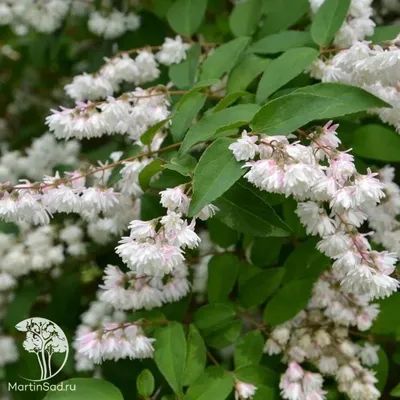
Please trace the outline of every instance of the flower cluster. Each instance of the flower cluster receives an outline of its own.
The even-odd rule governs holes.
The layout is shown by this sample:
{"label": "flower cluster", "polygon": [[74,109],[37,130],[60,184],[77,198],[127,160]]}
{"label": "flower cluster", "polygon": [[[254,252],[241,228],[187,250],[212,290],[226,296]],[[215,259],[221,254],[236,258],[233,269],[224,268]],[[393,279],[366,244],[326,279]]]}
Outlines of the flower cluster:
{"label": "flower cluster", "polygon": [[68,16],[69,11],[73,17],[79,17],[88,16],[88,27],[91,32],[96,35],[108,39],[115,39],[122,35],[128,31],[136,31],[140,26],[141,21],[139,16],[132,11],[122,12],[115,8],[107,9],[104,8],[96,9],[94,2],[91,0],[43,0],[39,1],[33,0],[0,0],[0,25],[10,25],[17,35],[24,35],[28,34],[30,30],[35,30],[40,32],[49,34],[60,28]]}
{"label": "flower cluster", "polygon": [[[307,307],[291,320],[274,328],[265,345],[265,351],[269,354],[282,354],[284,362],[288,363],[288,368],[281,378],[282,398],[293,400],[312,398],[323,399],[325,393],[322,389],[323,376],[332,377],[337,381],[339,391],[348,395],[351,400],[372,399],[378,399],[381,395],[374,385],[377,381],[373,372],[367,368],[378,363],[379,359],[377,353],[379,347],[367,342],[363,344],[356,343],[352,340],[350,327],[354,327],[361,331],[368,330],[379,313],[379,306],[375,304],[370,304],[365,296],[349,295],[339,286],[340,278],[334,271],[324,273],[314,286],[312,296]],[[306,371],[299,365],[306,362],[311,363],[318,369],[319,373],[312,373]]]}
{"label": "flower cluster", "polygon": [[80,151],[80,142],[73,140],[63,143],[57,142],[53,134],[46,133],[38,138],[33,140],[31,146],[25,149],[24,152],[18,151],[3,150],[0,157],[0,182],[7,182],[16,183],[20,177],[31,179],[41,179],[45,175],[51,174],[53,169],[60,165],[76,165],[78,162],[78,155]]}
{"label": "flower cluster", "polygon": [[16,2],[11,0],[0,0],[0,25],[11,25],[15,33],[19,35],[24,35],[28,33],[30,27],[40,32],[47,33],[52,33],[60,27],[66,16],[71,5],[71,0],[47,0],[43,1],[27,0],[20,0]]}
{"label": "flower cluster", "polygon": [[[365,37],[372,36],[374,32],[375,23],[372,19],[373,14],[373,10],[371,6],[373,0],[351,0],[350,6],[346,18],[341,27],[335,36],[334,40],[334,44],[340,47],[345,48],[352,45],[355,41],[363,40]],[[309,0],[313,12],[316,13],[319,8],[324,2],[324,0]]]}
{"label": "flower cluster", "polygon": [[106,60],[106,64],[98,71],[94,74],[89,74],[85,73],[74,77],[73,81],[65,86],[65,90],[70,97],[76,100],[92,100],[104,99],[113,95],[113,93],[119,91],[121,84],[124,82],[133,84],[137,86],[154,80],[158,78],[160,74],[159,66],[157,62],[167,65],[180,62],[186,59],[186,51],[190,45],[182,42],[182,38],[178,36],[174,39],[167,38],[160,51],[154,56],[150,49],[137,50],[137,55],[134,59],[126,52]]}
{"label": "flower cluster", "polygon": [[[97,299],[89,304],[88,308],[81,316],[81,324],[77,327],[73,344],[74,349],[76,350],[80,347],[79,337],[103,328],[107,324],[114,323],[123,324],[126,320],[126,316],[124,312],[118,310],[114,310],[112,306],[103,302],[98,299],[101,294],[101,290],[97,294]],[[78,371],[93,371],[95,368],[95,363],[88,356],[76,351],[75,354],[75,366]]]}
{"label": "flower cluster", "polygon": [[61,108],[61,110],[52,110],[53,114],[46,118],[46,123],[57,138],[64,139],[69,139],[73,137],[80,139],[99,137],[105,135],[111,135],[115,134],[128,135],[131,140],[138,141],[143,133],[150,127],[168,118],[169,114],[168,108],[169,104],[165,93],[160,92],[155,89],[145,90],[137,87],[133,92],[124,93],[120,98],[108,97],[106,101],[99,103],[85,102],[77,102],[76,108]]}
{"label": "flower cluster", "polygon": [[116,361],[122,358],[137,359],[149,358],[153,356],[153,348],[152,343],[155,339],[146,337],[140,326],[133,323],[125,324],[109,323],[104,325],[101,329],[94,331],[86,331],[80,330],[77,340],[77,352],[94,363],[98,364],[105,360],[112,360]]}
{"label": "flower cluster", "polygon": [[[139,323],[126,323],[126,316],[123,312],[113,310],[112,306],[98,299],[90,304],[89,308],[81,317],[82,323],[77,329],[73,345],[76,351],[75,358],[77,371],[90,371],[94,369],[96,365],[107,359],[117,360],[123,358],[147,358],[152,357],[153,353],[152,342],[155,340],[146,337]],[[101,297],[101,291],[97,294]]]}
{"label": "flower cluster", "polygon": [[334,259],[333,268],[341,277],[341,282],[344,289],[353,294],[367,294],[371,299],[385,297],[398,290],[398,281],[390,277],[394,270],[397,259],[395,254],[384,251],[380,252],[373,250],[365,235],[361,234],[358,229],[367,218],[367,210],[378,203],[385,197],[383,185],[370,170],[364,175],[357,173],[351,154],[337,149],[340,143],[336,132],[337,126],[330,122],[307,137],[312,143],[306,147],[297,141],[290,143],[285,136],[248,135],[244,132],[242,138],[230,146],[237,160],[251,160],[243,166],[250,169],[245,176],[247,180],[262,190],[293,196],[299,202],[297,212],[309,235],[320,235],[322,239],[318,244],[318,249],[327,256]]}
{"label": "flower cluster", "polygon": [[58,268],[65,260],[67,256],[78,257],[86,255],[87,245],[84,240],[84,232],[81,226],[70,221],[66,221],[65,225],[48,225],[39,227],[35,227],[25,223],[19,223],[17,227],[19,231],[18,234],[10,233],[0,233],[0,291],[9,290],[13,288],[16,284],[16,278],[27,275],[33,271],[50,271],[52,274],[57,275]]}
{"label": "flower cluster", "polygon": [[350,48],[341,51],[333,57],[325,61],[318,59],[311,68],[311,74],[324,82],[338,82],[362,88],[380,98],[391,106],[370,110],[380,116],[382,121],[392,125],[400,132],[400,94],[397,87],[399,78],[400,56],[400,50],[398,45],[400,38],[395,38],[386,49],[376,45],[372,46],[369,42],[356,42]]}
{"label": "flower cluster", "polygon": [[116,9],[112,9],[111,12],[108,12],[93,10],[90,14],[88,22],[88,27],[91,32],[98,36],[103,37],[106,39],[115,39],[122,35],[128,31],[136,31],[140,26],[140,17],[136,14],[134,12],[124,13]]}
{"label": "flower cluster", "polygon": [[101,287],[102,291],[99,299],[111,305],[115,308],[125,310],[151,309],[155,307],[160,307],[165,303],[177,301],[186,296],[190,288],[190,284],[187,278],[188,274],[188,270],[185,264],[181,263],[168,274],[168,278],[164,279],[159,276],[150,276],[143,274],[142,275],[131,272],[124,273],[118,267],[109,265],[105,270],[104,283]]}

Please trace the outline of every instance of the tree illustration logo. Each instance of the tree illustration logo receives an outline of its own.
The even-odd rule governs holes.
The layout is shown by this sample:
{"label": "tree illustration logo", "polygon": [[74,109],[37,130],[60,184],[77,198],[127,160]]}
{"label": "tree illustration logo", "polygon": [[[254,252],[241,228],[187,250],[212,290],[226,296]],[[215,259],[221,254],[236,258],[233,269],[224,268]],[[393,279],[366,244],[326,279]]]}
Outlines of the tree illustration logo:
{"label": "tree illustration logo", "polygon": [[[22,377],[30,381],[39,382],[49,380],[58,374],[64,367],[68,359],[69,349],[68,341],[62,329],[56,324],[48,319],[35,317],[24,320],[18,323],[16,327],[19,331],[26,332],[26,337],[23,343],[23,346],[26,351],[30,353],[35,353],[40,367],[40,379],[33,379]],[[53,355],[57,353],[64,354],[62,363],[57,370],[53,373],[52,359]]]}

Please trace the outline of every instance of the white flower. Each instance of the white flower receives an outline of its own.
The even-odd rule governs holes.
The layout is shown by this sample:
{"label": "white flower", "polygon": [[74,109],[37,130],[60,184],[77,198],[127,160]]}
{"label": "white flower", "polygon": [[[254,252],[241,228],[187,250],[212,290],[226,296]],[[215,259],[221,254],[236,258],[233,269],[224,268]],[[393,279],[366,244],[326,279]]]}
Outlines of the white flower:
{"label": "white flower", "polygon": [[200,239],[198,235],[194,232],[195,220],[193,219],[192,223],[189,225],[187,225],[187,221],[185,221],[180,230],[177,234],[175,241],[174,241],[177,246],[185,248],[186,247],[190,249],[193,249],[199,246],[201,240]]}
{"label": "white flower", "polygon": [[15,287],[17,283],[17,281],[11,275],[6,272],[1,272],[0,275],[0,292],[9,290]]}
{"label": "white flower", "polygon": [[165,302],[174,302],[179,300],[186,296],[189,293],[190,287],[189,281],[185,278],[173,278],[165,284],[162,290],[163,292],[163,298]]}
{"label": "white flower", "polygon": [[271,333],[271,337],[282,346],[286,345],[290,337],[290,331],[287,327],[283,326],[277,326]]}
{"label": "white flower", "polygon": [[50,213],[59,212],[71,213],[72,212],[79,212],[81,209],[81,202],[80,198],[75,190],[65,185],[61,185],[57,187],[49,187],[46,191],[42,197],[42,202],[46,207]]}
{"label": "white flower", "polygon": [[265,344],[264,349],[263,351],[269,355],[280,354],[282,351],[282,349],[275,340],[271,339],[268,339]]}
{"label": "white flower", "polygon": [[338,379],[339,383],[348,383],[353,381],[355,377],[355,373],[351,366],[347,365],[344,365],[340,367],[336,373],[336,378]]}
{"label": "white flower", "polygon": [[285,171],[284,180],[284,188],[285,194],[289,195],[292,194],[296,196],[301,196],[307,193],[311,188],[313,184],[317,182],[320,176],[319,170],[310,165],[302,163],[298,163],[296,164],[290,164],[286,167]]}
{"label": "white flower", "polygon": [[15,362],[18,360],[19,356],[18,349],[15,342],[14,338],[10,336],[0,336],[0,367],[4,367],[6,364],[10,364]]}
{"label": "white flower", "polygon": [[378,364],[379,360],[378,352],[380,348],[378,345],[373,345],[367,342],[366,342],[362,348],[361,349],[359,354],[361,359],[362,363],[368,366],[370,366]]}
{"label": "white flower", "polygon": [[219,210],[219,208],[212,204],[207,204],[195,217],[195,218],[199,218],[203,221],[209,220],[208,219],[213,217]]}
{"label": "white flower", "polygon": [[155,237],[156,233],[155,229],[155,225],[156,221],[154,220],[150,221],[132,220],[128,226],[128,227],[131,231],[130,233],[131,237],[137,240],[146,240],[144,239]]}
{"label": "white flower", "polygon": [[375,203],[379,202],[381,198],[385,197],[383,190],[385,185],[375,178],[373,178],[379,174],[375,173],[372,173],[369,168],[367,175],[361,175],[356,178],[355,183],[355,202],[359,207],[365,203]]}
{"label": "white flower", "polygon": [[252,399],[255,394],[257,387],[254,385],[240,381],[236,381],[235,386],[235,400],[241,400]]}
{"label": "white flower", "polygon": [[338,369],[338,363],[336,357],[332,357],[322,356],[318,363],[319,370],[324,374],[331,375],[335,374]]}
{"label": "white flower", "polygon": [[158,78],[160,74],[157,63],[154,56],[151,52],[147,51],[140,51],[135,59],[136,65],[138,68],[139,72],[137,80],[137,84],[148,82],[154,80]]}
{"label": "white flower", "polygon": [[229,148],[233,153],[237,161],[248,161],[249,159],[253,159],[258,151],[258,147],[255,143],[257,142],[258,138],[256,135],[252,136],[248,135],[246,129],[242,133],[242,137],[235,142],[230,145]]}
{"label": "white flower", "polygon": [[153,357],[154,347],[153,349],[152,343],[156,340],[154,339],[148,338],[142,334],[138,334],[133,344],[134,348],[135,346],[136,357],[140,359],[145,358],[149,358]]}
{"label": "white flower", "polygon": [[332,235],[324,237],[317,245],[318,250],[325,254],[329,257],[336,257],[349,249],[352,244],[351,238],[344,232],[338,231]]}
{"label": "white flower", "polygon": [[295,362],[290,362],[292,363],[289,363],[288,367],[285,373],[285,374],[291,382],[292,381],[297,381],[303,378],[304,374],[304,372],[300,365],[299,364]]}
{"label": "white flower", "polygon": [[189,199],[182,189],[184,187],[178,186],[174,188],[170,188],[160,192],[161,198],[161,202],[162,206],[168,209],[168,210],[180,212],[182,214],[187,214],[189,206]]}
{"label": "white flower", "polygon": [[300,218],[301,222],[306,226],[306,230],[307,234],[323,236],[326,236],[334,233],[336,229],[334,220],[330,219],[327,215],[324,209],[317,204],[311,201],[303,203],[299,203],[297,208],[296,213]]}
{"label": "white flower", "polygon": [[118,203],[117,193],[115,193],[113,188],[104,189],[100,188],[91,187],[84,190],[81,197],[81,202],[82,206],[88,211],[97,212],[95,213],[105,212],[109,210]]}
{"label": "white flower", "polygon": [[166,38],[160,51],[156,55],[157,60],[162,64],[166,65],[177,64],[186,59],[186,50],[191,46],[188,44],[183,42],[181,37],[178,35],[174,38],[176,39]]}
{"label": "white flower", "polygon": [[114,89],[111,83],[101,75],[94,76],[89,74],[84,73],[84,74],[75,76],[70,84],[65,85],[65,89],[66,93],[72,98],[76,100],[95,100],[112,96]]}

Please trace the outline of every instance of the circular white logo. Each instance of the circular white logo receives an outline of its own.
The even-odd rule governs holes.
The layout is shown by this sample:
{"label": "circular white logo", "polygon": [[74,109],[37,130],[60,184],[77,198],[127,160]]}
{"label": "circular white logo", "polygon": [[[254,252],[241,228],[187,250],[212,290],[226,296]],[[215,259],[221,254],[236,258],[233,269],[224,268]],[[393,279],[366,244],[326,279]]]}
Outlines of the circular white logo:
{"label": "circular white logo", "polygon": [[[19,331],[26,332],[26,337],[23,343],[23,346],[26,351],[30,353],[35,353],[40,367],[40,379],[34,379],[23,377],[24,379],[35,382],[39,382],[48,380],[55,376],[60,372],[67,362],[69,351],[69,346],[66,336],[60,327],[50,320],[43,318],[35,317],[33,318],[25,319],[17,324],[16,327]],[[63,360],[60,366],[54,373],[52,363],[52,356],[57,353],[63,354]]]}

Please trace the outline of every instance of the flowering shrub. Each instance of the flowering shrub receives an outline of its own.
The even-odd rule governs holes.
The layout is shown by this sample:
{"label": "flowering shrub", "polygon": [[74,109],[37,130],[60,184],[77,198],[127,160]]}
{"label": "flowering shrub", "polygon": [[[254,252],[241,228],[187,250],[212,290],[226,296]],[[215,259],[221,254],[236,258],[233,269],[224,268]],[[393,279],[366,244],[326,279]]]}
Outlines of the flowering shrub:
{"label": "flowering shrub", "polygon": [[[337,399],[368,400],[400,396],[398,377],[400,324],[397,263],[400,255],[400,191],[396,178],[400,161],[400,27],[396,22],[400,7],[396,1],[346,0],[150,0],[132,1],[60,0],[0,0],[1,107],[0,206],[0,399],[95,399],[266,400],[270,399],[307,400]],[[30,316],[53,320],[65,333],[71,348],[66,366],[61,366],[56,353],[67,352],[66,344],[55,341],[53,353],[39,359],[46,331],[39,341],[27,327],[27,342],[14,327]],[[52,382],[76,383],[77,391],[18,393],[7,384],[22,381],[36,365],[28,352],[38,356],[42,379],[59,369]]]}

